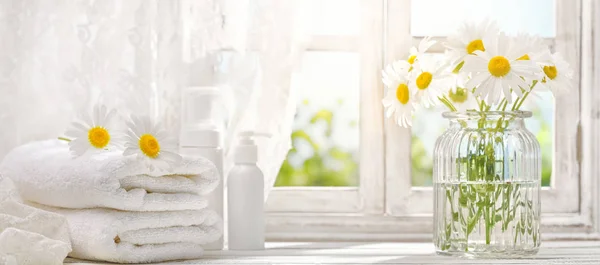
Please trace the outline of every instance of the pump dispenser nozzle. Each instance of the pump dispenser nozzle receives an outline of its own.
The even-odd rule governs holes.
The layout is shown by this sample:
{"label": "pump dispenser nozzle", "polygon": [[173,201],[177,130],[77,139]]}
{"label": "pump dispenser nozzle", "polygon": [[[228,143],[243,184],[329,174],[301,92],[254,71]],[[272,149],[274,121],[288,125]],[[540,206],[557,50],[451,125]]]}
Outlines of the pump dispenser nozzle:
{"label": "pump dispenser nozzle", "polygon": [[251,131],[244,131],[237,134],[240,138],[234,154],[234,163],[256,163],[257,161],[258,152],[256,143],[255,143],[254,139],[256,136],[269,138],[271,135],[267,133],[259,133]]}

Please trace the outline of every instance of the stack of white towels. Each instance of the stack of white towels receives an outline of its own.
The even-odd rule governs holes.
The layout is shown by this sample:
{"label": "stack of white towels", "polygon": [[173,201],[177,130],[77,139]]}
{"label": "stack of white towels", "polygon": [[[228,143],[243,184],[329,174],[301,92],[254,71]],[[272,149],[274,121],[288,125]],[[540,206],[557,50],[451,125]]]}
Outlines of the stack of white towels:
{"label": "stack of white towels", "polygon": [[65,258],[71,250],[67,221],[61,215],[34,208],[23,203],[11,180],[5,177],[0,174],[0,265],[62,265]]}
{"label": "stack of white towels", "polygon": [[13,180],[24,200],[34,207],[62,215],[67,219],[72,247],[69,257],[124,263],[137,263],[200,258],[203,252],[202,245],[218,240],[223,234],[222,218],[213,211],[206,209],[208,203],[205,195],[210,192],[218,185],[219,175],[214,165],[209,160],[184,158],[182,163],[169,172],[151,171],[140,161],[133,157],[123,157],[120,152],[107,152],[85,157],[73,158],[69,152],[67,143],[58,139],[26,144],[15,149],[8,154],[0,165],[0,173]]}

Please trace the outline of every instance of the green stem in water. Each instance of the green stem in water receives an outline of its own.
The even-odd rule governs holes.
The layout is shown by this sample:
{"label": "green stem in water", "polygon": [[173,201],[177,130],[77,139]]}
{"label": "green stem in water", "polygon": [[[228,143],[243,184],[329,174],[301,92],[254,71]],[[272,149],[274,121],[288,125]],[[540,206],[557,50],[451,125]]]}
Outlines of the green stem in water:
{"label": "green stem in water", "polygon": [[63,137],[58,137],[58,139],[63,141],[70,142],[73,140]]}
{"label": "green stem in water", "polygon": [[485,232],[485,237],[486,245],[489,245],[491,241],[490,219],[489,216],[490,210],[488,206],[489,202],[488,204],[487,198],[483,200],[484,206],[484,212]]}

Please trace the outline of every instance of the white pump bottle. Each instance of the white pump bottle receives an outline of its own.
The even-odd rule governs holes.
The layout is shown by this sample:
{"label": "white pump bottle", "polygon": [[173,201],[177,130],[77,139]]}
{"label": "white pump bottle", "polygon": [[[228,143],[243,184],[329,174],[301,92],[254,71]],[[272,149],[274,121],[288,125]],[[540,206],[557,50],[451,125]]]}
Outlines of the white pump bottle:
{"label": "white pump bottle", "polygon": [[264,249],[265,230],[264,211],[264,177],[262,172],[257,165],[257,146],[253,140],[253,136],[269,136],[265,134],[260,134],[248,131],[240,133],[240,141],[235,150],[234,157],[234,166],[231,170],[228,177],[227,193],[228,203],[228,245],[230,250],[257,250]]}
{"label": "white pump bottle", "polygon": [[[221,89],[217,87],[188,87],[182,90],[182,125],[180,135],[180,154],[194,158],[199,157],[209,159],[216,167],[219,174],[219,184],[210,194],[206,195],[208,202],[208,208],[216,212],[219,216],[224,217],[224,203],[223,148],[222,132],[224,131],[224,117],[222,109],[223,107]],[[222,250],[224,246],[224,238],[222,237],[217,240],[202,246],[206,250]]]}

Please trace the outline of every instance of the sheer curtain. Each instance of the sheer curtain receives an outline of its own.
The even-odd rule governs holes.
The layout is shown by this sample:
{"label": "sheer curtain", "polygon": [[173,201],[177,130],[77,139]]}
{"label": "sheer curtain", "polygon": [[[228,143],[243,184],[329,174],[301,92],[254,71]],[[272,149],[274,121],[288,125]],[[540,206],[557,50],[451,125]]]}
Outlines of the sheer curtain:
{"label": "sheer curtain", "polygon": [[[98,101],[119,110],[123,118],[132,113],[149,115],[163,121],[176,136],[181,125],[180,115],[181,91],[185,86],[217,86],[230,96],[226,148],[236,142],[236,133],[247,129],[271,134],[271,138],[259,139],[259,165],[265,173],[266,193],[272,187],[280,165],[284,159],[290,146],[290,136],[295,107],[290,91],[290,79],[298,55],[302,50],[302,31],[297,22],[301,1],[257,0],[74,0],[70,1],[48,0],[0,0],[0,160],[13,147],[32,140],[54,138],[61,135],[77,113],[87,111]],[[230,161],[233,152],[226,149],[226,161]]]}

